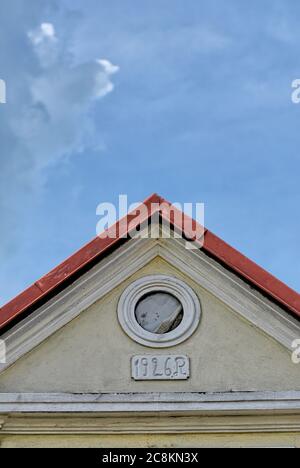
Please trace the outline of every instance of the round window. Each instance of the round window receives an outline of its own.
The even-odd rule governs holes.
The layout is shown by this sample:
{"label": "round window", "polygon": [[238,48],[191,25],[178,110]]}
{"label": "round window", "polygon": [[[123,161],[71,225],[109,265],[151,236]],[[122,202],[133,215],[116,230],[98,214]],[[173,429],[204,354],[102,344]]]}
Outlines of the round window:
{"label": "round window", "polygon": [[199,325],[201,314],[201,308],[199,300],[197,296],[191,288],[185,283],[177,278],[161,275],[153,275],[139,279],[126,288],[120,298],[118,306],[118,317],[120,324],[125,332],[135,341],[148,347],[158,348],[174,346],[184,341],[192,335]]}
{"label": "round window", "polygon": [[183,307],[180,301],[172,295],[164,292],[154,292],[142,297],[137,304],[135,314],[138,324],[146,331],[158,334],[165,334],[177,328],[183,320]]}

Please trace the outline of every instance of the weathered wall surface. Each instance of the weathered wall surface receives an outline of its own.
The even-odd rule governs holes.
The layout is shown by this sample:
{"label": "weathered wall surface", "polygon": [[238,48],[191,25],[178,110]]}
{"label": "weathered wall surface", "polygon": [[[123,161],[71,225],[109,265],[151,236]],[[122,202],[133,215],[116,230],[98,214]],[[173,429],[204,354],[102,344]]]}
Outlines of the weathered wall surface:
{"label": "weathered wall surface", "polygon": [[[0,392],[185,392],[218,392],[268,390],[272,391],[287,390],[300,390],[300,367],[293,364],[290,355],[286,350],[235,315],[232,311],[206,291],[161,259],[157,258],[99,301],[29,354],[20,360],[0,376]],[[199,297],[202,305],[202,321],[196,333],[186,342],[169,349],[152,350],[134,342],[122,331],[117,319],[117,306],[119,298],[124,289],[134,280],[149,274],[162,274],[173,275],[184,280],[192,287]],[[154,382],[135,382],[131,380],[130,363],[131,357],[137,354],[157,353],[161,354],[176,353],[185,354],[191,358],[191,377],[188,381]]]}
{"label": "weathered wall surface", "polygon": [[0,436],[0,448],[57,448],[81,447],[86,448],[109,448],[145,447],[153,448],[157,447],[164,448],[210,448],[214,447],[235,448],[262,448],[266,447],[291,448],[300,448],[300,434],[279,434],[247,434],[234,435],[194,434],[168,434],[150,435],[140,434],[136,435],[78,436],[47,436],[43,435],[39,436]]}

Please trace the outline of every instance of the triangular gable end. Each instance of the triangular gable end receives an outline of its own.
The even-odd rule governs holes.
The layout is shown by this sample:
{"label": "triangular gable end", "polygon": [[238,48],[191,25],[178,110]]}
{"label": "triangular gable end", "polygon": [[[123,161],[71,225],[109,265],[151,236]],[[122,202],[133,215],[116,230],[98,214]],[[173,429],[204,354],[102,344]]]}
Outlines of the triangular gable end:
{"label": "triangular gable end", "polygon": [[[167,205],[171,207],[171,218],[166,220],[173,226],[178,218],[172,215],[177,209],[172,207],[171,203],[167,201],[158,195],[154,194],[143,202],[142,206],[148,208],[145,217],[138,216],[139,208],[119,221],[111,230],[117,233],[116,237],[106,232],[101,236],[97,237],[61,264],[7,304],[0,309],[0,330],[19,320],[33,310],[77,278],[84,272],[124,242],[130,225],[135,228],[155,214],[152,207],[156,206],[155,210],[165,217],[165,212],[161,212],[161,205]],[[255,287],[283,307],[290,313],[299,318],[300,314],[300,295],[236,250],[227,244],[209,230],[204,228],[203,240],[201,244],[201,249]],[[183,219],[189,218],[182,213],[182,223],[176,228],[180,231],[186,225],[195,227],[197,223],[193,220],[187,222]],[[182,232],[182,235],[190,239],[193,234]]]}
{"label": "triangular gable end", "polygon": [[[142,418],[142,414],[203,415],[221,416],[271,413],[275,415],[300,412],[300,382],[299,367],[292,362],[293,342],[300,337],[299,295],[205,230],[204,244],[195,249],[186,249],[188,232],[177,238],[166,238],[161,220],[166,214],[160,210],[155,238],[98,238],[35,284],[32,288],[1,309],[2,338],[7,345],[7,362],[0,365],[0,414],[37,413],[58,414],[66,412],[77,415],[83,412],[90,414],[132,413]],[[139,303],[137,298],[147,298],[153,292],[174,291],[174,297],[180,300],[182,309],[168,328],[165,336],[153,337],[141,330],[141,323],[132,325],[132,307]],[[51,425],[47,430],[72,432],[67,422],[60,421],[55,430]],[[234,426],[237,431],[249,431],[249,420]],[[119,234],[124,234],[128,219],[118,222]],[[286,430],[295,430],[295,421],[285,421]],[[198,419],[195,423],[196,432],[206,430]],[[104,431],[103,427],[91,420],[95,431]],[[163,201],[160,197],[152,196],[146,203]],[[171,221],[175,230],[180,230],[173,217]],[[133,431],[124,421],[124,432]],[[267,427],[275,430],[278,419]],[[181,421],[175,430],[184,431]],[[150,308],[150,317],[156,307],[155,303]],[[133,214],[128,217],[135,223]],[[219,422],[215,419],[216,432]],[[3,425],[9,429],[9,421]]]}

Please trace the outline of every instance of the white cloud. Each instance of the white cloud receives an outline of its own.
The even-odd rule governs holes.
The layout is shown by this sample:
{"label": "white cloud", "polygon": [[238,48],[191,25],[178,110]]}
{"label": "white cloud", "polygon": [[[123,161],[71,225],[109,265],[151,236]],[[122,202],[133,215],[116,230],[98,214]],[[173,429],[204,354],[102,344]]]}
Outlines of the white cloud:
{"label": "white cloud", "polygon": [[[31,96],[31,103],[24,108],[12,121],[12,125],[14,132],[31,155],[34,170],[39,171],[74,152],[81,151],[89,145],[98,145],[96,141],[98,134],[93,136],[93,124],[89,117],[89,110],[95,101],[105,96],[113,91],[114,87],[110,77],[119,71],[119,67],[112,64],[108,59],[103,59],[72,66],[70,62],[65,59],[64,51],[60,51],[49,60],[49,49],[41,47],[42,43],[33,40],[32,44],[42,66],[41,72],[32,78],[30,86]],[[55,30],[53,24],[45,23],[38,29],[49,38],[55,37]],[[44,62],[48,59],[47,66]]]}
{"label": "white cloud", "polygon": [[52,23],[42,23],[39,27],[33,30],[28,32],[28,36],[32,43],[36,46],[40,45],[41,44],[46,41],[50,41],[54,42],[57,40],[56,36],[55,29]]}
{"label": "white cloud", "polygon": [[110,93],[114,90],[114,84],[110,81],[110,76],[115,74],[120,70],[119,66],[112,64],[109,60],[105,59],[100,59],[95,62],[99,66],[99,70],[96,74],[95,79],[95,94],[94,94],[96,98],[100,98],[105,96]]}
{"label": "white cloud", "polygon": [[95,96],[96,98],[100,98],[105,96],[110,93],[114,90],[114,85],[112,82],[105,80],[107,81],[105,85],[101,82],[103,81],[102,75],[98,75],[100,76],[96,77]]}
{"label": "white cloud", "polygon": [[35,52],[39,59],[41,65],[45,68],[53,65],[57,60],[61,52],[59,48],[58,37],[57,39],[55,28],[52,23],[41,23],[41,25],[33,30],[30,30],[27,35],[31,43],[34,48]]}
{"label": "white cloud", "polygon": [[41,26],[41,30],[45,37],[55,38],[55,29],[53,25],[54,24],[48,23],[42,23]]}
{"label": "white cloud", "polygon": [[[5,54],[0,51],[0,58],[7,68],[13,70],[9,77],[11,93],[10,105],[0,115],[0,139],[1,143],[0,166],[0,212],[2,221],[0,253],[7,255],[15,239],[10,233],[17,232],[17,220],[24,211],[24,205],[40,197],[42,188],[47,181],[48,169],[72,156],[80,156],[86,149],[103,150],[104,145],[99,127],[94,120],[92,109],[100,100],[114,89],[112,78],[119,68],[107,59],[99,63],[96,58],[85,63],[76,63],[70,51],[70,35],[68,31],[63,39],[57,32],[54,23],[42,23],[36,28],[31,27],[31,16],[22,26],[22,35],[19,29],[11,29],[12,43],[21,44],[14,54]],[[18,188],[18,201],[16,197],[16,192],[12,187],[12,179]],[[5,38],[5,31],[0,30],[0,39]],[[28,41],[24,44],[22,37],[27,35]],[[20,54],[26,54],[26,60],[22,60]],[[18,206],[21,197],[22,209]]]}
{"label": "white cloud", "polygon": [[102,66],[104,70],[108,75],[112,75],[118,72],[120,68],[121,67],[112,64],[109,60],[105,59],[100,59],[96,61]]}
{"label": "white cloud", "polygon": [[32,80],[30,89],[32,100],[30,105],[14,118],[13,124],[14,132],[31,155],[35,171],[39,171],[48,165],[59,162],[64,157],[82,150],[93,143],[97,146],[98,133],[93,136],[93,123],[89,117],[89,110],[95,101],[112,92],[114,88],[109,75],[98,62],[94,61],[89,63],[81,64],[73,67],[64,65],[60,62],[43,72]]}

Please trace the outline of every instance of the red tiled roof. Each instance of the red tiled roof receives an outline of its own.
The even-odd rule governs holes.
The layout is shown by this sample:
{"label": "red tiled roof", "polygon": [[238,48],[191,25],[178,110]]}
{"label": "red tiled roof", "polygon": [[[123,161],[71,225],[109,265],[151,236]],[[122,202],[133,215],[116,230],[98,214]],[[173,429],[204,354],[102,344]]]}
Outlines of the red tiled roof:
{"label": "red tiled roof", "polygon": [[[112,249],[119,245],[128,231],[128,223],[132,230],[148,219],[153,212],[153,204],[156,204],[162,217],[167,217],[166,213],[158,207],[163,203],[171,207],[171,204],[159,196],[154,194],[143,203],[147,208],[148,213],[141,212],[138,217],[136,211],[122,219],[111,229],[115,229],[117,233],[116,238],[107,237],[107,233],[97,237],[49,273],[43,277],[0,309],[0,330],[14,320],[20,318],[49,297],[55,295],[56,291],[60,290],[69,282],[76,278],[89,267],[93,265]],[[276,278],[209,231],[205,228],[202,250],[236,273],[270,298],[274,300],[300,319],[300,295]],[[175,226],[179,218],[171,212],[170,222]],[[179,211],[175,210],[184,219],[189,218]],[[196,224],[195,220],[190,220],[194,229]],[[190,238],[189,233],[185,230],[183,234]]]}

